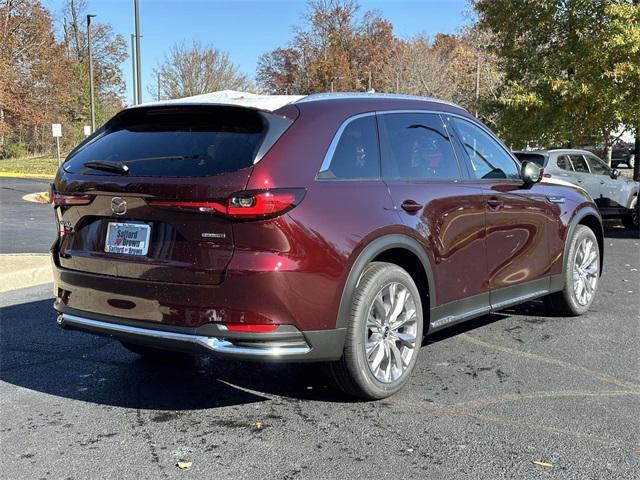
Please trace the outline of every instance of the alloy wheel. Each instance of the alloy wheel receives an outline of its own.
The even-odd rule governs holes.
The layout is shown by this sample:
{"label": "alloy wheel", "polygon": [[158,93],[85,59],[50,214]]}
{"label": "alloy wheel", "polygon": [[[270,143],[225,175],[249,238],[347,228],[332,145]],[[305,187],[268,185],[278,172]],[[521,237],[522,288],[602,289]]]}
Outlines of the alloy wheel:
{"label": "alloy wheel", "polygon": [[378,291],[369,310],[365,327],[365,351],[369,368],[377,380],[383,383],[390,383],[399,379],[407,369],[416,353],[416,348],[418,325],[415,302],[408,288],[401,283],[395,282],[386,285]]}
{"label": "alloy wheel", "polygon": [[599,262],[597,248],[592,238],[586,238],[581,241],[576,250],[573,272],[573,284],[575,297],[578,303],[583,306],[588,305],[594,297],[598,282]]}

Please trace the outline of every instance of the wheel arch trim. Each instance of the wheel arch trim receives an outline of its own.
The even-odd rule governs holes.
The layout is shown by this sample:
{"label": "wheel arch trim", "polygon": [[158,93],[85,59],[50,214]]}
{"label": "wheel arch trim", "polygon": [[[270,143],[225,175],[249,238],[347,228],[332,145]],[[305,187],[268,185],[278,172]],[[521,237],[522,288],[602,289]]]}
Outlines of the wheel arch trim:
{"label": "wheel arch trim", "polygon": [[415,255],[419,259],[426,274],[429,290],[428,294],[429,302],[429,306],[423,306],[423,310],[429,309],[430,310],[436,305],[433,273],[429,259],[424,249],[417,240],[405,234],[388,234],[377,238],[365,246],[353,263],[343,289],[336,321],[336,328],[345,328],[348,324],[352,295],[358,283],[368,264],[379,255],[391,249],[404,249]]}
{"label": "wheel arch trim", "polygon": [[567,234],[564,241],[563,260],[562,266],[564,274],[565,271],[567,256],[569,248],[569,244],[578,225],[582,223],[584,219],[590,216],[597,220],[599,227],[599,231],[594,232],[598,241],[600,249],[600,275],[601,277],[604,263],[604,231],[601,217],[597,209],[592,206],[586,206],[577,211],[574,215],[568,227]]}

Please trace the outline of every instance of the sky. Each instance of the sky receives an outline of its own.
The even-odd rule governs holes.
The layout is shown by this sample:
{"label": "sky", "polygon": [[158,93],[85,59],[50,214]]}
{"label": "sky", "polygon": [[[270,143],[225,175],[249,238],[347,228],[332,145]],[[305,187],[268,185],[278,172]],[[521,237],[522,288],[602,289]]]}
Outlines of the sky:
{"label": "sky", "polygon": [[[156,80],[152,71],[164,57],[173,44],[180,42],[190,43],[195,40],[227,52],[232,62],[238,66],[241,72],[253,79],[260,55],[276,48],[285,46],[293,37],[293,26],[301,23],[301,18],[306,9],[306,0],[139,0],[140,16],[143,101],[153,100],[148,88],[155,88]],[[423,33],[432,36],[438,33],[455,33],[467,23],[468,0],[360,0],[361,13],[370,10],[377,10],[394,25],[394,33],[402,39]],[[111,23],[116,33],[122,34],[130,47],[130,36],[134,31],[134,0],[88,0],[88,13],[96,14],[95,22]],[[43,0],[43,4],[54,14],[57,29],[61,31],[61,22],[64,0]],[[127,86],[126,95],[127,104],[132,101],[132,71],[130,58],[122,66]]]}

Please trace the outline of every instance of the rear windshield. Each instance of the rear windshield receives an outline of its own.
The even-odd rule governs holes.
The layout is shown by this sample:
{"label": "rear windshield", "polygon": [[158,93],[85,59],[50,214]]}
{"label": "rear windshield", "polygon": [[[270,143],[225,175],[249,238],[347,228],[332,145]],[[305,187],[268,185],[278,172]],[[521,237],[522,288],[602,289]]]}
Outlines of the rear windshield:
{"label": "rear windshield", "polygon": [[67,172],[98,175],[105,175],[105,169],[90,168],[85,164],[93,162],[104,162],[126,166],[131,176],[200,177],[236,171],[252,165],[266,133],[267,123],[262,115],[255,110],[233,107],[210,107],[166,108],[160,109],[135,109],[124,111],[109,122],[104,131],[72,153],[63,166]]}
{"label": "rear windshield", "polygon": [[527,161],[536,163],[541,167],[545,167],[546,160],[546,156],[541,154],[528,153],[516,152],[515,155],[521,162]]}

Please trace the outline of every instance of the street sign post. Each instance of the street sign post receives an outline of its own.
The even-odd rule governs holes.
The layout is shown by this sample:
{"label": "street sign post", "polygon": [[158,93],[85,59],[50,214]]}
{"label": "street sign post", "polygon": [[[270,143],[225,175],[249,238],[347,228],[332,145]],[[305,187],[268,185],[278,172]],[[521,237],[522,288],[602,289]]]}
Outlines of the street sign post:
{"label": "street sign post", "polygon": [[58,161],[58,162],[59,167],[61,163],[60,152],[60,147],[59,140],[62,135],[62,128],[61,124],[52,124],[52,135],[56,140],[57,157]]}

